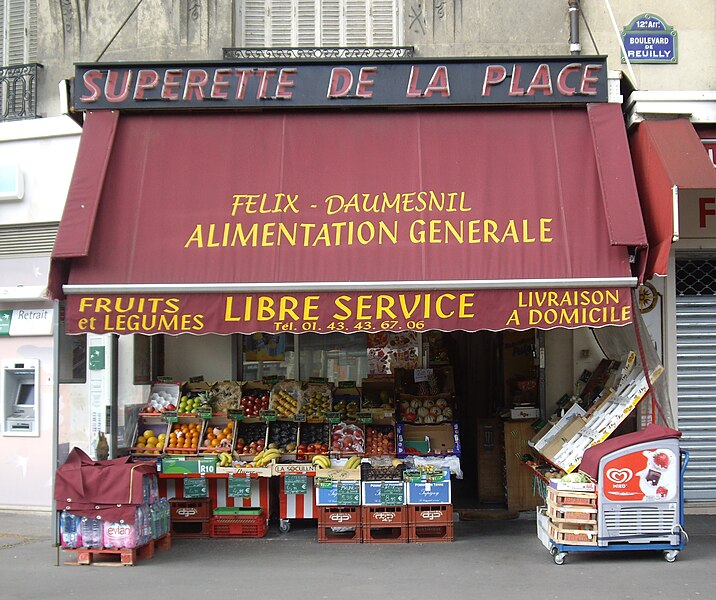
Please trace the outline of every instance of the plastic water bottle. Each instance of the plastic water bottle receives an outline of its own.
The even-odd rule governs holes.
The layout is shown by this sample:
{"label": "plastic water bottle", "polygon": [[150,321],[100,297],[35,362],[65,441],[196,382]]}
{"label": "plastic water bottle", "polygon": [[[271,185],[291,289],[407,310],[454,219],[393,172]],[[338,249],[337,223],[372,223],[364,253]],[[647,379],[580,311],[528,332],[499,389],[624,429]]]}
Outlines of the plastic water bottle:
{"label": "plastic water bottle", "polygon": [[150,475],[150,482],[151,485],[150,490],[150,498],[149,503],[153,503],[157,502],[159,498],[159,494],[158,477],[155,475]]}
{"label": "plastic water bottle", "polygon": [[126,523],[118,522],[111,522],[105,521],[103,531],[103,546],[106,548],[133,548],[137,545],[136,540],[136,523],[134,527]]}
{"label": "plastic water bottle", "polygon": [[87,548],[101,548],[103,541],[103,531],[102,522],[99,520],[91,518],[83,517],[81,521],[80,528],[83,546]]}
{"label": "plastic water bottle", "polygon": [[159,509],[155,502],[154,504],[149,504],[149,508],[151,517],[151,535],[152,539],[156,539],[161,535],[160,530],[160,524]]}
{"label": "plastic water bottle", "polygon": [[152,514],[150,505],[145,503],[143,506],[143,529],[142,533],[143,543],[144,544],[148,543],[153,537],[152,524]]}
{"label": "plastic water bottle", "polygon": [[146,503],[150,502],[151,492],[151,486],[150,479],[148,475],[144,475],[142,478],[142,486],[143,490],[142,499],[142,503]]}
{"label": "plastic water bottle", "polygon": [[170,529],[170,525],[171,511],[169,501],[165,498],[160,498],[158,502],[161,510],[162,520],[162,535],[169,533]]}
{"label": "plastic water bottle", "polygon": [[60,517],[60,524],[61,546],[64,548],[77,548],[82,546],[82,540],[79,525],[79,518],[71,513],[62,510]]}

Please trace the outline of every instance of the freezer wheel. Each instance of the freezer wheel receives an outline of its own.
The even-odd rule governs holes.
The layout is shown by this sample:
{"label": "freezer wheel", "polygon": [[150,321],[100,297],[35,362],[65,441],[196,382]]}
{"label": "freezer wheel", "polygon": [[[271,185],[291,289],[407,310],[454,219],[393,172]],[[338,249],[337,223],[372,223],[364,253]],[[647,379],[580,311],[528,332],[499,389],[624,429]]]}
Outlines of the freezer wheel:
{"label": "freezer wheel", "polygon": [[282,533],[287,533],[290,529],[290,521],[287,519],[280,519],[279,522],[279,531]]}
{"label": "freezer wheel", "polygon": [[557,552],[553,554],[553,559],[555,564],[558,565],[562,565],[567,554],[566,552]]}
{"label": "freezer wheel", "polygon": [[672,563],[676,560],[677,555],[679,554],[679,550],[666,550],[668,551],[664,551],[664,558],[667,562]]}

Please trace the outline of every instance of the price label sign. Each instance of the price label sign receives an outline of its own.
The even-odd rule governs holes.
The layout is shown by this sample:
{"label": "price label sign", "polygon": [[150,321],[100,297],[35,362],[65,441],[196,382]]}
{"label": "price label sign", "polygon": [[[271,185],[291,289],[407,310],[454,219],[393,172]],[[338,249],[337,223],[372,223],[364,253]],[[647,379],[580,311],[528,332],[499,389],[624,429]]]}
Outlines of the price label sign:
{"label": "price label sign", "polygon": [[307,494],[307,477],[305,474],[297,473],[289,473],[285,475],[284,488],[286,494]]}
{"label": "price label sign", "polygon": [[360,504],[360,493],[359,482],[345,482],[339,481],[337,484],[337,501],[339,506],[354,506]]}
{"label": "price label sign", "polygon": [[394,506],[403,505],[405,501],[404,485],[400,484],[396,485],[389,482],[382,482],[380,490],[380,501],[383,506]]}
{"label": "price label sign", "polygon": [[178,422],[178,412],[176,411],[164,411],[162,414],[162,420],[167,423],[174,423]]}
{"label": "price label sign", "polygon": [[266,422],[270,422],[278,420],[277,419],[276,411],[274,410],[260,410],[259,413],[261,418],[265,419]]}
{"label": "price label sign", "polygon": [[331,477],[324,477],[316,476],[314,479],[314,483],[315,487],[327,489],[333,487],[333,483]]}
{"label": "price label sign", "polygon": [[203,419],[207,420],[212,418],[212,413],[213,415],[212,408],[210,407],[200,407],[198,410],[198,415]]}
{"label": "price label sign", "polygon": [[338,412],[326,412],[325,414],[326,420],[330,423],[339,423],[340,421],[340,413]]}
{"label": "price label sign", "polygon": [[244,417],[244,413],[242,409],[228,409],[227,411],[227,415],[229,419],[232,419],[236,421],[243,421]]}
{"label": "price label sign", "polygon": [[305,413],[297,413],[294,417],[294,422],[299,422],[297,423],[306,422],[307,418]]}
{"label": "price label sign", "polygon": [[234,477],[228,478],[228,496],[236,498],[248,498],[251,494],[251,480],[250,475]]}
{"label": "price label sign", "polygon": [[372,413],[370,412],[359,412],[356,416],[358,420],[362,421],[364,423],[368,424],[372,423]]}
{"label": "price label sign", "polygon": [[203,477],[198,478],[186,478],[184,481],[184,498],[200,498],[208,496],[208,489],[207,480]]}

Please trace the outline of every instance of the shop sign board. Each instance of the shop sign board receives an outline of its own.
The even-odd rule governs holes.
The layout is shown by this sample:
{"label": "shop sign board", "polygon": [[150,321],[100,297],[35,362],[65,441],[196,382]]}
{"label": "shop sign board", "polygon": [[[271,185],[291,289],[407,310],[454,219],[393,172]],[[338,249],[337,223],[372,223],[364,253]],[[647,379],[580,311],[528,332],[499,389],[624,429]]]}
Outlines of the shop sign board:
{"label": "shop sign board", "polygon": [[[467,331],[512,329],[597,327],[629,324],[632,318],[631,294],[629,288],[547,289],[493,290],[450,290],[435,292],[416,292],[392,291],[359,293],[221,294],[167,294],[163,306],[156,305],[154,311],[140,310],[158,297],[143,295],[68,296],[67,329],[73,332],[111,333],[123,334],[138,333],[251,333],[256,331],[302,333],[359,332],[443,330],[463,330]],[[273,421],[275,414],[263,410],[262,418]],[[121,308],[133,305],[138,308],[128,311]],[[328,419],[339,417],[329,413]]]}
{"label": "shop sign board", "polygon": [[679,190],[679,239],[711,239],[716,238],[716,189],[704,190]]}
{"label": "shop sign board", "polygon": [[44,336],[52,334],[53,318],[53,309],[26,309],[4,310],[0,311],[0,336]]}
{"label": "shop sign board", "polygon": [[247,62],[106,64],[76,64],[73,105],[75,110],[104,110],[253,109],[282,109],[302,107],[361,107],[414,106],[576,104],[607,102],[608,96],[606,56],[587,57],[494,59],[454,59],[406,60],[365,62],[356,60],[324,62]]}
{"label": "shop sign board", "polygon": [[655,63],[674,64],[678,62],[677,51],[677,33],[672,26],[667,25],[664,20],[653,14],[645,13],[634,18],[629,25],[622,29],[622,38],[626,55],[622,54],[622,63],[626,63],[627,59],[632,63]]}

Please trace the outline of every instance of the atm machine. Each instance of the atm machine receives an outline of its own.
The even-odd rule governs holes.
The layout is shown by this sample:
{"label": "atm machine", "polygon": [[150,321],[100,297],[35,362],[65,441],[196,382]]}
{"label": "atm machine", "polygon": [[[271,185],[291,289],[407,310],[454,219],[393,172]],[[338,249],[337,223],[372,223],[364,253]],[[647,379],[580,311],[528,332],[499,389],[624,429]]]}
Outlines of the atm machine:
{"label": "atm machine", "polygon": [[7,359],[2,362],[2,379],[0,388],[2,392],[2,410],[3,436],[39,436],[39,360],[33,359]]}

